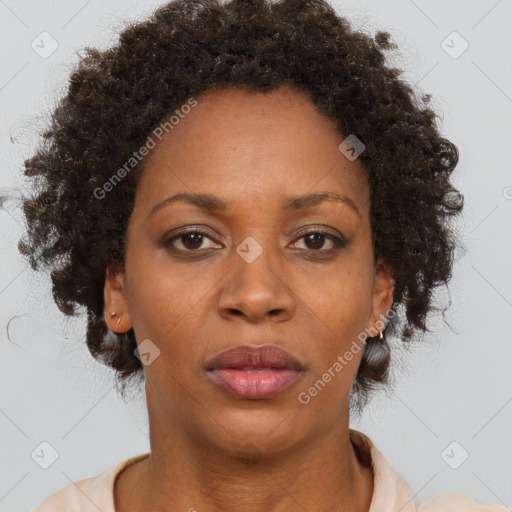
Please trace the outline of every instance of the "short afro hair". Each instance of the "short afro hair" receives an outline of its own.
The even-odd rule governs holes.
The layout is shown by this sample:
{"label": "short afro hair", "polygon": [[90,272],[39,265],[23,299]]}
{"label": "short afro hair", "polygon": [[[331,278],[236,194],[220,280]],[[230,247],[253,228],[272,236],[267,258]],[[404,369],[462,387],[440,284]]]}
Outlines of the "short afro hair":
{"label": "short afro hair", "polygon": [[[430,94],[418,98],[414,88],[398,77],[403,71],[385,65],[385,52],[397,49],[387,32],[377,31],[374,38],[352,29],[350,23],[323,0],[230,0],[175,0],[161,6],[146,20],[128,23],[120,34],[118,44],[103,51],[86,46],[70,76],[68,91],[58,102],[34,155],[24,162],[24,174],[33,180],[32,195],[22,198],[27,232],[17,247],[35,270],[44,269],[51,272],[53,298],[65,315],[77,315],[77,305],[87,310],[86,346],[96,359],[113,368],[123,391],[130,377],[143,377],[143,366],[134,352],[137,346],[133,330],[115,335],[107,327],[103,313],[104,272],[124,268],[125,235],[144,161],[109,193],[108,199],[99,200],[94,193],[129,159],[158,125],[190,98],[215,89],[237,87],[263,93],[289,84],[306,93],[320,113],[335,121],[344,137],[355,135],[366,147],[358,157],[365,169],[370,187],[370,214],[375,265],[382,260],[394,278],[393,302],[405,311],[387,322],[384,334],[397,334],[404,343],[427,331],[426,318],[433,309],[433,289],[450,281],[457,241],[448,219],[462,211],[464,198],[449,181],[458,160],[458,147],[440,135],[436,115],[429,106]],[[368,337],[351,395],[360,410],[373,389],[389,381],[390,348],[376,337]]]}

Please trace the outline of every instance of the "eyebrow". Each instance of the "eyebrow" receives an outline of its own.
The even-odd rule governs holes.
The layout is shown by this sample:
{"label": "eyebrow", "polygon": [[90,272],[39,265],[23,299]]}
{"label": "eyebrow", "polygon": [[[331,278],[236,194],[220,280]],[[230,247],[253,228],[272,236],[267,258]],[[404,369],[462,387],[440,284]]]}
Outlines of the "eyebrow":
{"label": "eyebrow", "polygon": [[[225,212],[229,207],[228,203],[216,196],[204,193],[187,193],[181,192],[173,195],[165,199],[153,207],[149,213],[149,217],[153,215],[165,206],[175,202],[186,202],[210,213]],[[321,192],[287,198],[282,209],[286,212],[305,209],[318,205],[325,201],[330,201],[339,202],[348,206],[355,211],[361,219],[361,215],[354,200],[350,197],[332,192]]]}

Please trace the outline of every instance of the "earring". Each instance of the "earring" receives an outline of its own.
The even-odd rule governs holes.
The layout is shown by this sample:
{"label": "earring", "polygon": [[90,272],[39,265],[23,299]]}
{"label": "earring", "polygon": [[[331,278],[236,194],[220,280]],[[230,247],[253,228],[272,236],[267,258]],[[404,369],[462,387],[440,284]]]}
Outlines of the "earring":
{"label": "earring", "polygon": [[384,339],[382,331],[380,331],[379,341],[382,341]]}
{"label": "earring", "polygon": [[[118,320],[117,325],[117,327],[119,327],[120,321],[121,321],[122,313]],[[112,318],[117,314],[114,312],[112,313],[111,314],[111,318]]]}

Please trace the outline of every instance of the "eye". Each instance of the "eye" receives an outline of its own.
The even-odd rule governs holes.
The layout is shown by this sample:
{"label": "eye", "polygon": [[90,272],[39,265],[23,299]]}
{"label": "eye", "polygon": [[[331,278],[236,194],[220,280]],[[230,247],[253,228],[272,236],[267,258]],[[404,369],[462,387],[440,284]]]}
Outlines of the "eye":
{"label": "eye", "polygon": [[[195,228],[186,229],[163,241],[163,245],[176,253],[193,253],[206,252],[206,250],[215,248],[216,244],[209,247],[204,247],[205,240],[215,241],[208,232]],[[324,253],[328,254],[337,251],[346,245],[346,240],[322,230],[316,229],[301,234],[301,235],[293,245],[295,249],[301,249],[313,253]],[[297,247],[298,240],[304,240],[305,248]],[[324,248],[327,240],[331,247]]]}
{"label": "eye", "polygon": [[[206,232],[195,228],[191,229],[185,230],[164,241],[164,245],[169,248],[177,251],[186,252],[197,252],[201,248],[206,249],[202,245],[206,238],[213,241],[211,236]],[[181,244],[181,247],[175,246]]]}
{"label": "eye", "polygon": [[[304,242],[306,246],[305,250],[313,252],[323,252],[327,253],[335,251],[346,245],[346,241],[328,232],[320,230],[314,230],[302,234],[298,240],[304,239]],[[331,243],[331,248],[321,250],[325,243],[326,239]]]}

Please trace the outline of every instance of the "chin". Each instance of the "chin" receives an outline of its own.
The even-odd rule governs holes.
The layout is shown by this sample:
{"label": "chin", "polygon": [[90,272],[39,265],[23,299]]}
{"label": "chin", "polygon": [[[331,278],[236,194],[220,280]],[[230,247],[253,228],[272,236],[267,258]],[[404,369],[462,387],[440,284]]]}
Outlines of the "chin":
{"label": "chin", "polygon": [[221,437],[211,441],[223,450],[241,458],[252,458],[271,457],[284,453],[296,444],[301,442],[302,436],[297,427],[293,412],[282,409],[278,411],[261,411],[254,410],[239,411],[229,414],[225,414],[215,420],[220,426],[216,430]]}

